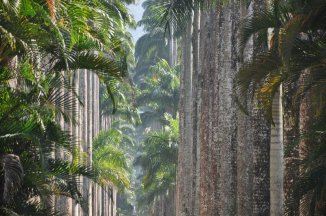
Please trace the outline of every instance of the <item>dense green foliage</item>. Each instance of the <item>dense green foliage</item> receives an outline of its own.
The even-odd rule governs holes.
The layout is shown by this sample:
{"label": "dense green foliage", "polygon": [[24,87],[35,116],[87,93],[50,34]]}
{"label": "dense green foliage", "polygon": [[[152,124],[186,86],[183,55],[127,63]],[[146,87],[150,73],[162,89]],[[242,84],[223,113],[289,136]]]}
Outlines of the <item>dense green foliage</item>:
{"label": "dense green foliage", "polygon": [[122,149],[118,148],[122,141],[125,135],[122,134],[122,132],[116,129],[111,129],[107,131],[101,131],[98,135],[93,142],[93,169],[95,170],[98,181],[100,184],[106,186],[112,184],[121,189],[130,187],[129,170],[126,157]]}
{"label": "dense green foliage", "polygon": [[136,165],[140,165],[143,169],[142,184],[142,190],[139,191],[138,204],[143,212],[151,208],[159,196],[167,194],[168,192],[173,193],[175,188],[177,159],[177,152],[179,137],[179,123],[178,119],[174,119],[167,114],[165,118],[168,123],[162,131],[152,132],[147,134],[141,147],[142,154],[135,161]]}
{"label": "dense green foliage", "polygon": [[[71,89],[67,84],[66,80],[53,74],[41,75],[36,79],[34,72],[29,64],[24,63],[18,69],[21,73],[22,77],[19,78],[20,84],[14,88],[9,84],[14,82],[9,71],[3,70],[2,75],[8,74],[7,79],[3,78],[0,85],[1,91],[1,107],[0,111],[1,121],[1,159],[2,163],[1,192],[1,206],[12,210],[19,214],[24,213],[26,208],[30,209],[26,214],[33,215],[44,215],[46,210],[46,203],[47,197],[51,194],[59,194],[71,197],[82,204],[84,204],[84,200],[77,189],[78,179],[77,177],[81,175],[89,177],[93,176],[92,170],[82,164],[75,162],[79,160],[79,156],[74,148],[75,139],[62,129],[56,118],[57,115],[62,115],[68,121],[73,121],[73,117],[68,113],[74,109],[75,100],[72,96],[68,97],[59,91],[63,89]],[[53,159],[52,155],[55,150],[59,151],[62,150],[74,158],[70,162],[58,159]],[[11,166],[11,162],[7,158],[10,153],[19,162],[19,167]],[[31,202],[26,202],[29,200],[35,200]]]}
{"label": "dense green foliage", "polygon": [[165,29],[155,25],[161,18],[154,19],[155,13],[149,6],[147,0],[143,5],[145,11],[141,20],[138,24],[144,27],[146,33],[136,42],[135,53],[136,66],[133,75],[133,79],[137,88],[137,95],[136,99],[142,124],[137,127],[138,139],[139,143],[136,149],[138,152],[134,166],[137,171],[134,189],[136,193],[135,201],[136,211],[139,215],[151,215],[159,199],[169,194],[175,194],[175,183],[177,156],[178,130],[177,114],[178,110],[180,81],[180,66],[172,66],[168,63],[171,53],[170,47],[172,38],[167,34],[165,34]]}
{"label": "dense green foliage", "polygon": [[178,110],[179,93],[180,81],[179,75],[179,71],[178,67],[171,68],[166,60],[161,59],[154,65],[150,66],[146,75],[142,80],[138,82],[138,89],[140,90],[140,94],[137,98],[137,102],[141,105],[139,108],[142,113],[141,114],[143,125],[146,125],[155,120],[164,124],[164,120],[162,118],[165,113],[169,113],[175,117]]}
{"label": "dense green foliage", "polygon": [[[180,67],[169,65],[171,40],[178,40],[194,11],[210,5],[204,0],[148,0],[144,2],[145,13],[139,24],[143,26],[146,32],[133,47],[132,39],[125,27],[135,25],[125,6],[133,0],[92,1],[68,0],[53,1],[29,0],[0,0],[0,215],[51,215],[51,203],[54,196],[64,196],[72,198],[86,210],[88,205],[79,190],[80,176],[90,179],[104,188],[117,187],[120,192],[119,200],[125,204],[118,206],[121,215],[131,214],[136,209],[140,215],[150,214],[155,203],[162,197],[175,192],[177,153],[179,138],[178,108],[180,89]],[[267,118],[272,124],[272,101],[280,86],[284,88],[283,97],[291,105],[286,107],[299,118],[301,105],[310,111],[308,128],[296,137],[287,152],[305,145],[307,152],[293,168],[300,170],[300,174],[291,190],[292,201],[286,209],[289,216],[298,210],[300,200],[309,198],[307,203],[300,206],[309,208],[310,215],[326,213],[326,148],[325,144],[326,116],[325,84],[326,36],[326,4],[324,0],[286,1],[274,0],[269,7],[247,17],[241,24],[238,57],[242,59],[247,42],[255,36],[254,50],[258,50],[250,60],[243,62],[236,79],[239,107],[246,111],[249,102],[257,103],[265,112]],[[73,82],[78,69],[86,69],[97,75],[101,83],[100,98],[101,116],[111,117],[111,128],[106,131],[101,131],[93,141],[92,164],[87,164],[85,157],[76,146],[79,140],[63,129],[61,119],[66,124],[77,125],[76,106],[81,102]],[[54,157],[58,153],[66,155],[69,159]],[[132,162],[137,173],[131,171]]]}
{"label": "dense green foliage", "polygon": [[[133,21],[125,7],[125,3],[120,1],[98,1],[94,2],[74,1],[51,1],[17,0],[17,1],[0,1],[0,106],[0,140],[1,144],[0,151],[1,168],[0,175],[0,215],[44,215],[50,213],[49,204],[54,195],[61,195],[70,197],[87,209],[87,204],[78,190],[79,176],[85,176],[101,183],[103,179],[98,177],[99,169],[94,170],[86,166],[79,150],[75,148],[77,139],[61,128],[57,118],[63,118],[66,123],[77,124],[75,109],[79,99],[72,82],[76,69],[89,69],[96,73],[102,83],[106,85],[108,94],[113,96],[111,87],[126,74],[126,63],[130,54],[130,49],[123,38],[127,37],[125,25],[133,25]],[[121,187],[128,186],[128,178],[123,174],[110,180]],[[113,149],[105,149],[99,147],[95,155],[99,157],[109,150],[118,159],[124,161],[119,152]],[[54,159],[53,155],[60,150],[69,156],[72,160]],[[115,165],[125,169],[124,163],[109,161],[98,166]],[[101,173],[101,177],[112,178],[108,173]]]}

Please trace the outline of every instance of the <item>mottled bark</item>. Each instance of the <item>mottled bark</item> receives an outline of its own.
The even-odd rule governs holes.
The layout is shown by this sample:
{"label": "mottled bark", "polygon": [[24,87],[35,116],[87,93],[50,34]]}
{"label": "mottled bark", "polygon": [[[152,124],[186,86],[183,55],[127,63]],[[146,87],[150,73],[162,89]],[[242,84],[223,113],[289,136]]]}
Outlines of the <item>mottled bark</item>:
{"label": "mottled bark", "polygon": [[181,150],[181,148],[184,142],[184,115],[185,117],[183,108],[184,106],[184,83],[183,81],[184,77],[184,73],[181,72],[180,77],[180,89],[179,108],[179,112],[180,112],[179,116],[180,120],[179,122],[180,134],[179,138],[178,155],[178,159],[177,174],[176,178],[177,192],[177,201],[176,205],[177,209],[177,212],[182,210],[178,210],[183,206],[178,202],[182,202],[179,200],[182,198],[181,195],[183,191],[182,188],[182,177],[178,174],[183,172],[182,162],[183,158],[183,153]]}
{"label": "mottled bark", "polygon": [[[200,21],[200,51],[196,50],[198,46],[196,32],[196,18],[194,23],[193,42],[193,60],[192,105],[192,146],[188,145],[188,149],[192,147],[192,170],[189,176],[193,176],[192,186],[188,186],[188,190],[192,192],[192,199],[199,199],[192,204],[192,211],[188,215],[194,214],[204,216],[219,215],[223,216],[232,215],[270,215],[270,177],[269,173],[270,149],[270,127],[268,122],[264,120],[263,112],[257,108],[257,101],[252,102],[249,108],[250,116],[246,116],[236,109],[234,86],[233,81],[239,67],[239,60],[236,52],[238,31],[241,16],[247,16],[247,5],[243,3],[241,9],[239,1],[232,1],[227,4],[216,5],[201,12]],[[185,119],[188,113],[184,108],[186,87],[183,80],[188,78],[183,74],[181,78],[180,125],[181,137],[180,144],[185,143],[186,134]],[[265,49],[265,47],[254,47],[255,37],[250,42],[247,59],[249,59],[254,52],[258,53],[258,49]],[[251,5],[252,11],[259,11],[264,1],[256,1]],[[188,197],[177,196],[177,202],[185,203],[190,201],[179,201]],[[183,145],[179,150],[179,155],[184,156]],[[186,172],[179,162],[178,171]],[[177,181],[186,184],[182,178]],[[200,61],[196,58],[199,52]],[[186,160],[191,161],[191,156]],[[183,157],[178,159],[182,161]]]}
{"label": "mottled bark", "polygon": [[[312,97],[311,93],[307,93],[301,101],[300,105],[299,122],[299,128],[301,137],[299,145],[299,156],[300,160],[308,159],[307,158],[309,154],[309,153],[313,148],[313,144],[307,135],[312,126],[314,121],[314,117],[312,107],[311,108],[312,103],[311,99]],[[303,196],[303,197],[300,201],[300,205],[299,214],[300,216],[304,216],[309,215],[310,205],[311,200],[312,196],[312,191]],[[309,77],[309,70],[305,70],[302,74],[299,81],[301,85],[301,83],[305,83],[307,78]],[[301,175],[305,174],[305,169],[302,164],[299,169]]]}
{"label": "mottled bark", "polygon": [[[244,113],[239,108],[237,111],[237,172],[237,209],[238,215],[253,215],[253,208],[252,204],[253,200],[253,148],[253,138],[254,132],[250,126],[252,125],[252,120],[251,116]],[[250,38],[244,50],[243,57],[243,61],[248,61],[252,58],[253,54],[253,38]],[[247,1],[241,1],[241,19],[246,17],[252,15],[253,11],[252,3],[247,9]],[[248,106],[247,109],[250,112],[252,108],[252,100],[249,95],[245,95]],[[240,91],[237,95],[243,95]]]}
{"label": "mottled bark", "polygon": [[236,126],[235,121],[236,113],[233,88],[233,80],[236,73],[236,58],[234,50],[236,45],[236,35],[239,18],[239,6],[237,2],[233,2],[228,5],[217,8],[213,8],[209,11],[203,12],[201,30],[202,49],[207,50],[201,61],[201,71],[203,78],[200,124],[200,207],[200,215],[236,215]]}
{"label": "mottled bark", "polygon": [[193,187],[192,196],[192,211],[194,215],[199,215],[199,188],[200,184],[199,177],[200,168],[199,163],[200,150],[199,135],[199,130],[200,126],[199,122],[200,102],[201,87],[200,82],[201,84],[200,73],[200,38],[200,10],[196,9],[194,12],[193,29],[192,40],[193,54],[192,52],[193,58],[193,62],[192,95],[192,119],[193,127],[192,131],[193,141],[193,149],[192,154],[193,160],[192,169],[193,176],[192,189]]}
{"label": "mottled bark", "polygon": [[211,163],[209,155],[210,149],[208,138],[209,124],[209,99],[210,101],[209,92],[210,76],[208,72],[208,66],[206,58],[211,60],[213,59],[209,57],[212,53],[210,48],[210,44],[212,36],[209,28],[210,18],[210,11],[203,11],[201,15],[201,25],[200,37],[201,41],[200,44],[201,50],[205,50],[200,57],[201,66],[200,70],[200,74],[202,78],[202,83],[198,83],[201,85],[201,93],[200,97],[201,99],[200,103],[199,124],[200,125],[198,133],[199,133],[200,154],[199,157],[199,171],[200,169],[199,177],[200,181],[199,210],[199,215],[208,215],[208,210],[210,198],[208,194],[212,186],[210,180],[211,166],[210,168]]}
{"label": "mottled bark", "polygon": [[284,155],[284,209],[285,215],[289,214],[291,208],[292,214],[290,215],[299,215],[299,208],[293,209],[293,205],[299,207],[299,202],[294,203],[294,200],[292,199],[293,189],[294,186],[297,181],[299,174],[300,176],[298,163],[299,161],[299,150],[298,145],[293,145],[297,142],[299,135],[299,109],[297,106],[293,106],[292,100],[293,92],[297,88],[296,85],[291,84],[283,86],[283,90],[284,94],[283,99],[283,107],[284,112],[283,117],[283,138],[285,154]]}
{"label": "mottled bark", "polygon": [[254,117],[252,125],[255,134],[253,138],[253,161],[254,165],[253,172],[253,215],[269,215],[270,213],[270,170],[269,166],[270,158],[270,127],[268,122],[266,122],[265,117],[262,111],[256,108],[253,112],[253,117]]}
{"label": "mottled bark", "polygon": [[117,189],[113,189],[113,196],[112,211],[112,216],[116,216],[116,204],[115,204],[117,200]]}
{"label": "mottled bark", "polygon": [[213,105],[215,109],[214,112],[218,121],[213,129],[213,139],[217,146],[219,153],[219,163],[218,167],[219,177],[218,187],[220,192],[218,195],[219,204],[218,202],[219,215],[236,215],[236,133],[236,106],[234,98],[233,81],[234,80],[237,68],[236,45],[236,38],[239,25],[239,1],[234,1],[219,11],[218,30],[218,52],[217,71],[215,71],[215,76],[217,76],[214,81],[216,91],[215,92],[218,98]]}
{"label": "mottled bark", "polygon": [[[96,137],[99,132],[100,119],[99,112],[100,112],[99,107],[99,80],[96,74],[92,74],[93,78],[92,83],[93,81],[93,101],[92,99],[93,112],[89,114],[91,114],[93,118],[92,131],[92,140]],[[102,202],[101,197],[100,186],[93,184],[92,192],[93,202],[93,214],[94,216],[101,215],[102,213],[101,208]]]}

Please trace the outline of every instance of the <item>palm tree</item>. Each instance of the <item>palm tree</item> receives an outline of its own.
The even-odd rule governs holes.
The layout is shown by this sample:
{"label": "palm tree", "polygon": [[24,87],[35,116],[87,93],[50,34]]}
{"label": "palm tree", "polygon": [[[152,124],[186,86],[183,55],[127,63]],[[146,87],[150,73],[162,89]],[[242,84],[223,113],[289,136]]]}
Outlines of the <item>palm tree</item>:
{"label": "palm tree", "polygon": [[136,83],[138,83],[145,76],[148,71],[149,67],[156,64],[160,59],[168,59],[168,49],[166,41],[164,35],[164,31],[161,29],[160,31],[150,32],[146,34],[139,38],[137,42],[136,41],[135,54],[136,61],[137,63],[135,69],[135,74],[133,78]]}
{"label": "palm tree", "polygon": [[179,68],[177,67],[171,68],[166,60],[162,59],[155,64],[151,66],[148,70],[147,75],[143,80],[138,82],[138,87],[142,93],[137,97],[137,102],[143,105],[139,108],[142,113],[142,120],[144,124],[145,124],[151,121],[155,118],[160,118],[157,120],[162,122],[161,116],[162,117],[164,113],[169,113],[175,117],[177,112],[179,97],[179,88],[180,84],[179,75]]}
{"label": "palm tree", "polygon": [[[276,0],[274,10],[265,11],[249,19],[249,21],[244,31],[244,35],[247,40],[252,32],[266,32],[267,28],[274,28],[274,35],[271,41],[271,50],[255,57],[254,59],[244,66],[240,73],[241,86],[248,90],[249,85],[253,87],[258,99],[266,111],[267,118],[271,119],[271,115],[272,99],[281,84],[289,86],[298,85],[300,86],[291,92],[284,92],[285,96],[291,99],[293,104],[301,103],[301,112],[311,109],[314,103],[323,103],[323,98],[316,99],[315,102],[305,102],[308,95],[318,94],[323,91],[321,88],[323,81],[321,72],[324,68],[320,63],[324,57],[319,50],[324,50],[323,44],[325,27],[323,23],[318,22],[317,19],[323,20],[324,7],[324,3],[318,1],[298,2],[294,4],[286,5],[282,5]],[[312,121],[306,121],[307,115],[300,115],[302,133],[307,133],[311,127]],[[301,214],[309,214],[304,208],[309,202],[306,195],[300,208]],[[302,141],[300,148],[308,151],[306,144],[311,142]],[[315,112],[304,112],[312,119],[317,116]],[[288,208],[292,205],[297,206],[296,202],[290,202]],[[302,175],[307,174],[308,170],[302,171]],[[291,208],[291,213],[296,212],[295,208]],[[309,153],[306,153],[302,158],[306,158]],[[314,188],[314,193],[319,189]],[[300,198],[304,197],[302,193]],[[290,87],[286,89],[294,89]],[[314,202],[312,198],[310,201]]]}
{"label": "palm tree", "polygon": [[[141,196],[138,199],[138,206],[146,212],[152,207],[153,207],[163,199],[168,199],[164,202],[169,202],[168,198],[174,197],[175,189],[176,174],[177,154],[177,148],[179,136],[178,120],[172,118],[167,115],[165,119],[169,122],[169,126],[165,126],[164,130],[147,134],[142,147],[142,154],[135,160],[135,164],[141,166],[143,170],[142,181],[142,191],[140,191]],[[164,211],[163,215],[166,214],[175,215],[175,206],[173,203],[173,199],[167,208],[155,208],[155,212]],[[171,210],[170,214],[167,212]]]}
{"label": "palm tree", "polygon": [[118,149],[118,145],[121,143],[124,136],[122,133],[115,129],[111,129],[108,131],[101,131],[98,135],[94,140],[93,145],[93,169],[95,170],[99,184],[105,186],[109,186],[112,184],[120,189],[128,188],[130,185],[129,174],[129,170],[127,162],[127,158],[122,150]]}
{"label": "palm tree", "polygon": [[[77,163],[79,156],[74,153],[75,149],[71,146],[72,138],[60,128],[59,124],[55,120],[55,115],[60,113],[68,119],[73,119],[68,113],[73,110],[74,98],[68,98],[59,94],[57,90],[63,88],[69,88],[64,79],[59,78],[53,74],[40,76],[36,79],[33,71],[29,64],[24,64],[17,69],[25,76],[20,78],[21,83],[19,87],[13,88],[9,86],[7,80],[13,77],[7,70],[7,77],[2,76],[1,89],[2,95],[0,120],[2,125],[1,132],[2,171],[1,184],[3,198],[1,202],[2,211],[14,211],[19,214],[23,213],[31,215],[42,215],[49,210],[46,205],[47,197],[52,194],[62,195],[74,198],[79,203],[84,207],[87,208],[82,197],[77,188],[78,183],[77,177],[81,175],[87,176],[93,178],[92,170],[80,163]],[[66,161],[59,159],[52,159],[48,157],[52,152],[54,147],[64,149],[66,153],[73,156],[72,162]],[[6,75],[6,71],[2,70],[2,75]],[[21,189],[15,192],[14,188]],[[10,190],[11,195],[7,196]]]}

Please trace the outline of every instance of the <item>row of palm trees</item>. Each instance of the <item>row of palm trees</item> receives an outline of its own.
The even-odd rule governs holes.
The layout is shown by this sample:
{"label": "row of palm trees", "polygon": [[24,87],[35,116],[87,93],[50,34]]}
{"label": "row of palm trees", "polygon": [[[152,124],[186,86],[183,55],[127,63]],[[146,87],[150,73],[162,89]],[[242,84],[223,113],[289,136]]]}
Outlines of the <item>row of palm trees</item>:
{"label": "row of palm trees", "polygon": [[[114,162],[97,160],[95,164],[86,163],[85,155],[80,151],[79,144],[82,140],[70,131],[63,125],[70,124],[75,125],[79,124],[75,107],[82,105],[82,100],[79,96],[74,81],[79,72],[78,69],[83,69],[96,74],[102,84],[106,86],[107,94],[112,98],[114,94],[116,83],[126,75],[126,65],[131,52],[125,40],[128,36],[125,27],[134,25],[132,17],[128,14],[125,5],[131,1],[98,1],[94,2],[76,1],[28,1],[0,1],[0,75],[0,98],[0,120],[1,124],[0,135],[1,148],[0,207],[1,215],[48,215],[60,213],[60,209],[53,210],[55,195],[70,197],[87,212],[88,204],[80,190],[80,175],[92,179],[100,185],[107,185],[108,180],[122,187],[128,186],[128,179],[123,173],[126,166],[122,163],[114,164],[122,168],[109,173],[109,169],[102,170]],[[99,145],[94,150],[94,156],[100,158],[110,150],[110,154],[115,155],[120,161],[124,160],[118,151]],[[119,180],[114,181],[115,171],[122,174],[118,176]],[[56,157],[62,153],[65,157]]]}
{"label": "row of palm trees", "polygon": [[142,25],[147,33],[140,37],[135,46],[135,56],[136,64],[134,69],[133,78],[138,93],[136,99],[142,124],[137,127],[138,140],[137,153],[134,162],[134,167],[137,178],[134,183],[135,201],[135,209],[134,214],[143,215],[175,215],[175,189],[178,139],[179,135],[178,124],[178,107],[180,80],[179,76],[180,72],[180,67],[175,64],[176,41],[173,38],[164,36],[164,28],[157,28],[153,31],[152,11],[145,7],[145,11],[142,18],[137,25]]}
{"label": "row of palm trees", "polygon": [[148,0],[145,4],[150,18],[145,19],[144,23],[151,22],[152,33],[159,32],[163,28],[167,34],[172,32],[175,37],[181,37],[181,55],[178,59],[182,61],[180,115],[180,135],[177,183],[176,215],[323,215],[325,211],[325,157],[324,116],[325,104],[324,99],[325,21],[325,2],[320,0],[302,1],[206,1],[166,0],[154,1]]}
{"label": "row of palm trees", "polygon": [[175,190],[177,158],[177,153],[179,134],[179,124],[178,119],[174,119],[166,113],[165,119],[168,123],[163,130],[149,132],[146,136],[140,149],[141,155],[135,159],[135,166],[141,166],[142,170],[141,178],[142,182],[141,186],[137,191],[138,194],[137,201],[138,214],[147,215],[159,215],[163,214],[170,215],[175,215]]}

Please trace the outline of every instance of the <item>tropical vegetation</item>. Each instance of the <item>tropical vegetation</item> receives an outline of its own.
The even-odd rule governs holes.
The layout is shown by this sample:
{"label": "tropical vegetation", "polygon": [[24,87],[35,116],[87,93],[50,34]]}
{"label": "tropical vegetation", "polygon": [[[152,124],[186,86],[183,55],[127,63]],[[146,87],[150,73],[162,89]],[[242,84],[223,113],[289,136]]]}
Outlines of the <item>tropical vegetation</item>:
{"label": "tropical vegetation", "polygon": [[[322,0],[223,1],[211,0],[147,0],[143,2],[144,11],[142,19],[136,24],[126,6],[134,0],[100,0],[96,1],[64,0],[57,1],[23,0],[2,0],[0,7],[0,215],[134,215],[154,216],[281,215],[317,216],[326,214],[326,190],[325,101],[326,2]],[[134,44],[128,29],[141,25],[146,33]]]}
{"label": "tropical vegetation", "polygon": [[[72,132],[72,126],[67,130],[67,125],[79,125],[76,108],[82,105],[83,101],[79,97],[74,80],[80,69],[87,70],[91,73],[95,73],[106,88],[109,95],[113,96],[113,85],[127,75],[125,66],[130,50],[123,39],[126,34],[125,26],[133,24],[133,20],[125,8],[125,3],[114,1],[110,2],[102,1],[95,2],[71,1],[1,1],[0,5],[1,52],[0,57],[1,87],[1,136],[1,215],[37,215],[56,214],[61,209],[52,209],[58,196],[70,197],[87,212],[89,203],[80,190],[80,176],[91,179],[101,184],[111,178],[107,170],[104,174],[97,166],[92,166],[86,162],[85,156],[78,147],[80,140]],[[120,187],[128,187],[128,180],[125,174],[110,180]],[[99,146],[95,150],[95,157],[101,157],[107,151]],[[123,159],[122,153],[110,149],[112,154],[116,154],[116,158]],[[111,161],[98,161],[103,166],[112,165]],[[113,163],[118,167],[127,168],[121,163]]]}

